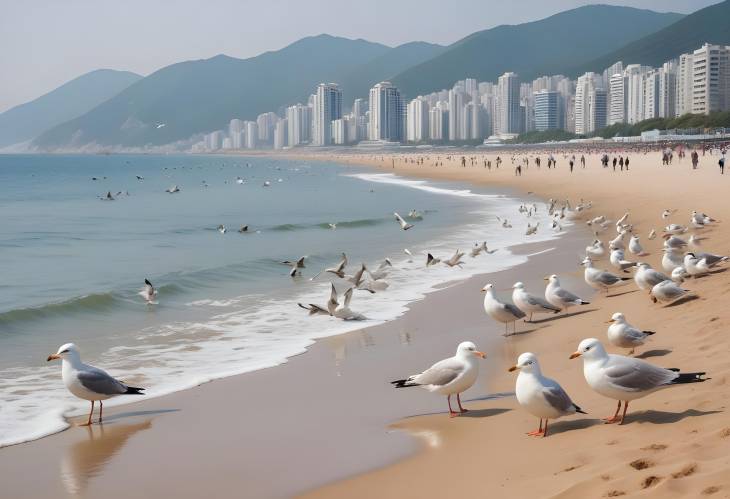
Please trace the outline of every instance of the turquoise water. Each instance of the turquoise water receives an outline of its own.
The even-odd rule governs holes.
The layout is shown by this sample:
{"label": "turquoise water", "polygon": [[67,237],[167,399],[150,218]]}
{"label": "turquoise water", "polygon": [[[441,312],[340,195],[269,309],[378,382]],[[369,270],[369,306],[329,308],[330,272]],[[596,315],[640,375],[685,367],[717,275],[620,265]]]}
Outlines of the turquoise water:
{"label": "turquoise water", "polygon": [[[45,357],[69,340],[79,345],[85,359],[134,384],[148,387],[152,396],[193,386],[211,379],[274,365],[303,350],[315,338],[393,319],[404,312],[408,304],[445,282],[514,265],[523,260],[503,248],[524,240],[524,221],[509,232],[498,226],[495,215],[505,215],[516,222],[520,200],[470,189],[465,185],[407,180],[358,168],[259,157],[134,155],[80,156],[10,155],[0,159],[0,446],[36,438],[66,427],[63,416],[84,411],[87,404],[70,396],[61,385],[59,365],[46,365]],[[351,307],[369,318],[362,323],[346,322],[328,317],[309,317],[295,303],[326,303],[330,278],[308,279],[323,268],[337,263],[343,250],[349,256],[348,274],[363,261],[373,268],[388,255],[394,263],[387,290],[374,294],[356,290]],[[426,250],[445,258],[458,248],[468,251],[477,240],[502,249],[493,256],[465,257],[465,268],[424,267]],[[391,214],[396,211],[404,216],[414,208],[425,214],[410,231],[401,231]],[[138,294],[146,277],[159,289],[159,305],[148,306]],[[292,279],[280,261],[295,259],[307,255],[304,276]],[[402,248],[409,248],[416,257],[410,263]],[[337,288],[344,292],[348,283],[335,278]],[[164,192],[173,185],[179,186],[179,193]],[[220,223],[229,229],[224,235],[216,229]],[[236,231],[242,225],[250,226],[247,234]],[[545,230],[539,238],[556,237]],[[109,191],[115,200],[103,200]]]}

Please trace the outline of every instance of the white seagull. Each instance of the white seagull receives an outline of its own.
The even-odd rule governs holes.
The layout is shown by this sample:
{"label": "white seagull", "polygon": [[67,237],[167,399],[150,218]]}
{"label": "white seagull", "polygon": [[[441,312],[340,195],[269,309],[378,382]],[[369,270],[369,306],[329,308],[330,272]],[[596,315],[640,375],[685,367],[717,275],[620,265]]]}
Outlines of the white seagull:
{"label": "white seagull", "polygon": [[584,279],[587,284],[595,289],[604,291],[607,293],[608,289],[622,284],[631,278],[627,277],[620,277],[606,271],[594,268],[590,258],[585,258],[581,264],[585,267],[584,274]]}
{"label": "white seagull", "polygon": [[405,231],[413,227],[413,224],[411,224],[407,222],[396,212],[393,213],[393,214],[396,220],[400,225],[401,229]]}
{"label": "white seagull", "polygon": [[[598,393],[604,396],[618,401],[618,406],[614,416],[604,419],[605,423],[623,423],[629,402],[645,396],[656,391],[673,385],[705,381],[704,372],[686,373],[681,373],[677,370],[658,367],[639,359],[607,353],[600,341],[594,338],[590,338],[582,340],[576,352],[571,355],[571,359],[582,357],[584,362],[584,376],[589,386]],[[618,418],[622,400],[624,404],[623,414]]]}
{"label": "white seagull", "polygon": [[100,405],[99,418],[99,423],[102,423],[103,411],[103,405],[102,401],[122,394],[143,395],[144,388],[131,387],[117,380],[101,369],[85,364],[81,361],[79,349],[72,343],[68,343],[61,346],[56,353],[48,356],[47,361],[62,359],[62,377],[64,384],[69,391],[77,397],[91,402],[91,409],[86,426],[91,425],[95,401],[99,401]]}
{"label": "white seagull", "polygon": [[138,294],[145,298],[147,304],[154,304],[158,303],[155,300],[157,296],[157,292],[151,282],[147,279],[144,280],[145,285],[142,289]]}
{"label": "white seagull", "polygon": [[493,284],[490,283],[484,286],[481,291],[485,293],[484,304],[485,312],[494,320],[505,324],[505,336],[508,332],[508,324],[513,322],[513,333],[516,333],[516,321],[527,316],[525,313],[513,304],[502,302],[496,297]]}
{"label": "white seagull", "polygon": [[[402,388],[416,386],[421,386],[429,391],[438,393],[447,396],[450,417],[458,416],[463,413],[468,411],[461,406],[460,394],[470,388],[477,380],[479,368],[478,359],[487,357],[484,353],[477,350],[476,345],[470,341],[466,341],[459,344],[455,355],[436,363],[428,369],[419,374],[412,375],[405,379],[396,380],[391,382],[396,388]],[[456,393],[459,412],[453,411],[450,404],[450,397]]]}
{"label": "white seagull", "polygon": [[627,322],[623,313],[617,312],[612,315],[611,319],[607,321],[610,325],[607,331],[608,340],[613,345],[620,348],[630,348],[629,354],[633,354],[636,347],[644,344],[647,337],[656,333],[653,331],[640,330]]}
{"label": "white seagull", "polygon": [[553,305],[541,297],[535,296],[527,292],[522,282],[516,282],[513,286],[512,300],[519,309],[526,314],[529,314],[529,321],[527,318],[524,322],[532,322],[532,315],[536,312],[549,312],[558,313],[563,309],[554,305]]}
{"label": "white seagull", "polygon": [[545,299],[551,304],[563,310],[567,310],[570,306],[579,305],[585,305],[591,303],[583,299],[561,287],[561,286],[558,276],[554,274],[544,279],[548,281],[545,291]]}
{"label": "white seagull", "polygon": [[[539,429],[526,434],[532,436],[547,436],[548,428],[548,420],[578,413],[587,414],[573,402],[559,383],[552,379],[545,377],[542,373],[536,356],[529,352],[521,354],[518,358],[517,363],[508,369],[509,372],[520,370],[516,381],[515,392],[518,403],[531,414],[539,418]],[[543,429],[543,419],[546,421]]]}
{"label": "white seagull", "polygon": [[650,265],[643,262],[637,264],[634,276],[634,280],[637,286],[640,290],[650,292],[653,287],[657,284],[664,281],[669,280],[669,277],[662,273],[650,267]]}
{"label": "white seagull", "polygon": [[663,281],[655,285],[652,289],[650,293],[653,302],[656,303],[658,302],[667,303],[673,302],[681,298],[691,291],[682,288],[673,281],[668,279],[667,281]]}

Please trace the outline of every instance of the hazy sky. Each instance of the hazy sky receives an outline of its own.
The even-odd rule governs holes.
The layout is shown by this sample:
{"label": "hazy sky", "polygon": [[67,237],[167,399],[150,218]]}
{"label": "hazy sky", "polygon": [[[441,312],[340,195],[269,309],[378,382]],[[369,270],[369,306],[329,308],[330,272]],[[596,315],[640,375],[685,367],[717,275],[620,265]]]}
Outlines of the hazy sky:
{"label": "hazy sky", "polygon": [[278,49],[304,36],[326,33],[352,38],[362,38],[391,45],[417,40],[448,44],[472,32],[502,24],[514,24],[539,19],[563,10],[590,3],[625,5],[655,10],[687,13],[717,2],[712,0],[424,0],[43,0],[0,0],[0,112],[36,97],[83,73],[100,68],[124,69],[146,75],[166,65],[183,60],[205,58],[221,53],[237,57],[249,57],[265,51]]}

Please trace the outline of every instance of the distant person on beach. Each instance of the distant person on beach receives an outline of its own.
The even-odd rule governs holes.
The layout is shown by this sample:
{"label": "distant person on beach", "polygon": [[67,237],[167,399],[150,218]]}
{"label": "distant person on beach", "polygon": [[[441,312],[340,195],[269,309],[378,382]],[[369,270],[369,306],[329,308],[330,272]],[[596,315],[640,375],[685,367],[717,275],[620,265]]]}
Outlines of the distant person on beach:
{"label": "distant person on beach", "polygon": [[696,150],[693,150],[691,154],[691,158],[692,164],[693,169],[697,169],[699,161],[699,156]]}
{"label": "distant person on beach", "polygon": [[583,155],[582,154],[580,160],[582,168],[585,168],[586,164],[585,156]]}
{"label": "distant person on beach", "polygon": [[569,162],[569,168],[571,173],[573,172],[574,162],[574,161],[572,158]]}
{"label": "distant person on beach", "polygon": [[723,155],[719,160],[718,162],[721,172],[721,174],[724,174],[725,158]]}
{"label": "distant person on beach", "polygon": [[628,155],[625,159],[624,163],[627,171],[629,170],[629,160]]}
{"label": "distant person on beach", "polygon": [[614,157],[612,163],[613,167],[613,171],[616,171],[617,159],[618,158]]}
{"label": "distant person on beach", "polygon": [[624,159],[621,155],[619,158],[619,162],[620,170],[623,171],[624,167]]}

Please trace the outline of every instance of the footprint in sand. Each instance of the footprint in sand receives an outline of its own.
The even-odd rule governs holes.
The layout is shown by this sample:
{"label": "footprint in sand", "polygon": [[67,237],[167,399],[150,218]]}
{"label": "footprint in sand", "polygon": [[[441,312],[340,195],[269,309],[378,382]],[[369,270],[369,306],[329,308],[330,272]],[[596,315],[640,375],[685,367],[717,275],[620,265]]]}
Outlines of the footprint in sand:
{"label": "footprint in sand", "polygon": [[657,451],[665,450],[668,446],[664,444],[651,444],[651,445],[644,447],[640,449],[646,451],[648,450]]}
{"label": "footprint in sand", "polygon": [[701,494],[704,495],[711,495],[716,493],[721,490],[719,486],[710,486],[702,490]]}
{"label": "footprint in sand", "polygon": [[653,466],[655,464],[649,460],[645,459],[638,459],[629,463],[629,465],[636,470],[643,470]]}
{"label": "footprint in sand", "polygon": [[617,497],[621,496],[626,495],[626,492],[618,490],[612,490],[608,492],[607,491],[606,497]]}
{"label": "footprint in sand", "polygon": [[641,485],[643,489],[645,489],[653,486],[659,483],[662,479],[662,477],[651,475],[653,476],[649,476],[642,481]]}
{"label": "footprint in sand", "polygon": [[680,470],[676,472],[671,475],[675,479],[689,476],[695,473],[697,469],[697,464],[695,463],[688,464]]}

